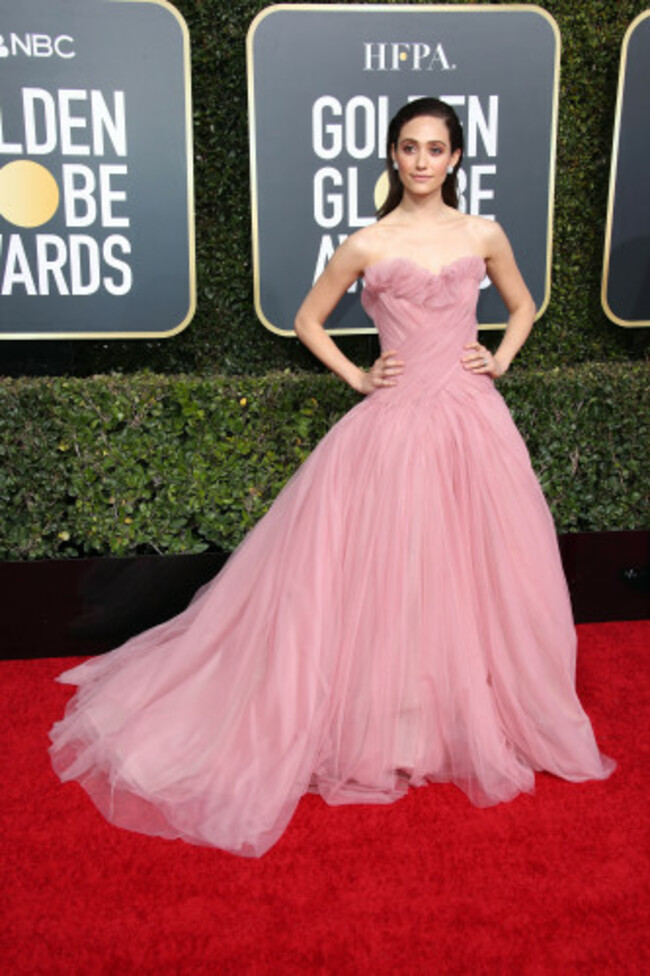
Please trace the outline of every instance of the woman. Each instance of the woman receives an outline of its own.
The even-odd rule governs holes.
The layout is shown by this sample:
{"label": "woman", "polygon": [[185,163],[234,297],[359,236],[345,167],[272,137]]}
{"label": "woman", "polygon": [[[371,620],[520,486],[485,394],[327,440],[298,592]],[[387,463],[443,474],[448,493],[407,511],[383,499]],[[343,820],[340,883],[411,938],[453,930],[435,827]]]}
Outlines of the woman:
{"label": "woman", "polygon": [[475,256],[485,261],[487,272],[506,303],[511,318],[496,356],[476,341],[467,345],[468,351],[461,361],[466,369],[496,378],[504,373],[530,332],[536,308],[518,269],[507,238],[497,223],[458,212],[456,177],[463,155],[463,132],[454,109],[437,99],[423,98],[405,105],[393,118],[388,131],[389,195],[378,214],[380,221],[354,234],[340,247],[300,309],[295,326],[298,336],[324,363],[360,393],[367,394],[382,386],[394,384],[404,365],[392,351],[385,351],[368,374],[352,365],[323,330],[322,324],[349,286],[371,266],[384,261],[404,258],[434,273],[450,268],[458,259]]}
{"label": "woman", "polygon": [[[506,370],[531,329],[535,310],[504,233],[496,224],[456,211],[456,174],[462,158],[462,131],[453,109],[436,99],[420,99],[397,112],[388,133],[391,192],[376,224],[355,234],[339,249],[297,313],[296,333],[326,365],[366,397],[330,431],[212,583],[176,618],[60,676],[79,688],[53,733],[52,760],[61,778],[79,780],[109,820],[132,829],[224,848],[242,855],[261,855],[280,837],[304,791],[316,790],[330,803],[391,802],[425,781],[453,781],[478,805],[496,803],[533,789],[536,769],[575,781],[608,777],[615,763],[600,754],[575,690],[575,634],[552,521],[520,437],[492,381]],[[378,325],[383,352],[368,373],[351,363],[327,335],[322,324],[350,283],[364,275],[363,303]],[[494,356],[477,341],[475,312],[480,282],[487,271],[509,309],[509,324]]]}

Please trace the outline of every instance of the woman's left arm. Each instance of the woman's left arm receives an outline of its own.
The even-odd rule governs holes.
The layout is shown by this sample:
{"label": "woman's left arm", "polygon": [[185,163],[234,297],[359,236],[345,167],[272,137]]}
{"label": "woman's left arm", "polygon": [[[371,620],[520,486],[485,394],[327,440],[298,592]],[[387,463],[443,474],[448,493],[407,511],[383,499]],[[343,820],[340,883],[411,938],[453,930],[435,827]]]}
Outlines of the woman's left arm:
{"label": "woman's left arm", "polygon": [[470,343],[465,347],[468,351],[462,360],[464,367],[473,372],[486,374],[496,379],[504,374],[531,331],[536,311],[535,304],[518,268],[508,238],[500,226],[494,222],[486,221],[482,228],[485,239],[485,261],[488,275],[500,294],[508,310],[509,318],[502,340],[494,354],[478,342]]}

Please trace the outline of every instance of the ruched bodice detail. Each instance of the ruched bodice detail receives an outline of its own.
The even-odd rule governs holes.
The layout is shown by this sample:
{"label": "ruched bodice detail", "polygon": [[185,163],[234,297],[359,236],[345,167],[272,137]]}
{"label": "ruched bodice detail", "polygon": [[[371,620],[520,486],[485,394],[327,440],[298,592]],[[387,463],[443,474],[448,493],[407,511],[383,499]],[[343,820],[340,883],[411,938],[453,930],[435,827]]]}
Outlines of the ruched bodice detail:
{"label": "ruched bodice detail", "polygon": [[485,262],[480,256],[468,255],[451,262],[436,273],[404,258],[385,259],[368,267],[365,272],[362,304],[377,326],[383,348],[396,346],[420,333],[424,326],[439,339],[452,332],[457,342],[469,341],[476,328],[476,305],[480,283],[485,274]]}
{"label": "ruched bodice detail", "polygon": [[416,395],[420,404],[423,395],[433,396],[452,379],[462,385],[484,386],[487,378],[470,375],[462,368],[461,361],[465,344],[474,341],[477,335],[476,307],[480,283],[485,273],[485,263],[481,257],[472,255],[460,258],[435,273],[406,259],[397,258],[380,261],[365,270],[362,303],[375,322],[379,333],[382,350],[395,349],[405,361],[404,373],[395,389],[378,392],[383,399],[401,400]]}

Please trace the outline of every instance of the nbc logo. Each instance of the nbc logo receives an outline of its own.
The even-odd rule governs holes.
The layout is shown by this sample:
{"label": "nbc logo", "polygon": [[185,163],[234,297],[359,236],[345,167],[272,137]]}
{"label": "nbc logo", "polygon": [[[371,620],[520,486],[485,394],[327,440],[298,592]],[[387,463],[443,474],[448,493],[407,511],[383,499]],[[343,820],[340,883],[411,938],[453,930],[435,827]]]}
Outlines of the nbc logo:
{"label": "nbc logo", "polygon": [[0,35],[0,59],[5,59],[11,57],[48,58],[55,56],[61,58],[66,59],[75,58],[74,43],[74,37],[64,34],[55,37],[45,34],[28,33],[21,35],[12,32],[8,35]]}

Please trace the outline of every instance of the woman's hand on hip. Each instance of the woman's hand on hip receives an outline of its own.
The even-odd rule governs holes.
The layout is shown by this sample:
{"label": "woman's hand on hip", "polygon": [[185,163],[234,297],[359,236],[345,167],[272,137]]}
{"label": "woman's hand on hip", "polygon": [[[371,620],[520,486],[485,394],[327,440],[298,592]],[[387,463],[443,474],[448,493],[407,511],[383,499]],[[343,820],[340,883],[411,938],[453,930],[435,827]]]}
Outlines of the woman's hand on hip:
{"label": "woman's hand on hip", "polygon": [[464,368],[470,372],[487,375],[494,379],[498,378],[505,372],[505,368],[500,362],[497,357],[490,352],[487,348],[478,342],[467,343],[464,348],[468,350],[461,360]]}
{"label": "woman's hand on hip", "polygon": [[392,387],[397,385],[398,378],[403,371],[404,365],[403,361],[399,359],[394,349],[382,353],[367,372],[363,372],[360,393],[369,394],[382,387]]}

